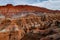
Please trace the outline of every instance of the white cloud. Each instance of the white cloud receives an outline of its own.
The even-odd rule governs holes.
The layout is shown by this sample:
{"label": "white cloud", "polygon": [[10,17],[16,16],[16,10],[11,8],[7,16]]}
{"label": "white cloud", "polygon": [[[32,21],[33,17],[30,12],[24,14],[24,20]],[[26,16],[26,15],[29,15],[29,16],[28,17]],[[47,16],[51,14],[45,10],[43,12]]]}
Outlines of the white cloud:
{"label": "white cloud", "polygon": [[15,5],[31,5],[35,6],[44,7],[50,9],[60,10],[60,0],[51,0],[40,2],[37,1],[39,0],[35,1],[37,0],[0,0],[0,5],[12,4]]}
{"label": "white cloud", "polygon": [[14,0],[0,0],[0,6],[8,4],[13,4],[14,2]]}
{"label": "white cloud", "polygon": [[57,0],[51,0],[42,2],[34,4],[31,5],[37,6],[41,7],[39,6],[44,7],[50,9],[56,10],[60,10],[60,0],[56,1]]}
{"label": "white cloud", "polygon": [[[36,3],[35,3],[31,0],[32,1],[29,1],[25,0],[27,1],[21,0],[23,1],[19,0],[15,0],[14,2],[15,4],[13,5],[31,5],[36,6],[43,7],[50,9],[56,10],[60,10],[60,0],[50,0],[41,2],[37,2],[34,0]],[[34,3],[30,4],[30,2],[32,2]]]}

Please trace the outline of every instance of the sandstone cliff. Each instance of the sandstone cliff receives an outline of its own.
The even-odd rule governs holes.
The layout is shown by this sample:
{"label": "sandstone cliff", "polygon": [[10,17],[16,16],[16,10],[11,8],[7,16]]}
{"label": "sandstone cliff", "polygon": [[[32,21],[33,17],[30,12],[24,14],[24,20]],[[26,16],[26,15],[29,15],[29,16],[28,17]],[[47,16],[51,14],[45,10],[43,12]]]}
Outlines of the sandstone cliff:
{"label": "sandstone cliff", "polygon": [[60,40],[60,11],[58,10],[50,10],[45,8],[32,6],[24,5],[20,5],[14,6],[10,4],[9,4],[5,6],[0,6],[0,40]]}

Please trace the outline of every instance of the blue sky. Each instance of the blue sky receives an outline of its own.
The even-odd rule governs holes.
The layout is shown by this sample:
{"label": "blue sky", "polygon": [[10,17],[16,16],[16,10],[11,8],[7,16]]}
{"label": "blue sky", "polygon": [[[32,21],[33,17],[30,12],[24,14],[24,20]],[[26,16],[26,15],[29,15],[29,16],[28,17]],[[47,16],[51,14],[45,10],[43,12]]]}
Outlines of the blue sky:
{"label": "blue sky", "polygon": [[35,6],[44,7],[50,9],[56,10],[60,10],[60,0],[0,0],[0,6],[3,5],[9,4],[18,5],[31,5]]}

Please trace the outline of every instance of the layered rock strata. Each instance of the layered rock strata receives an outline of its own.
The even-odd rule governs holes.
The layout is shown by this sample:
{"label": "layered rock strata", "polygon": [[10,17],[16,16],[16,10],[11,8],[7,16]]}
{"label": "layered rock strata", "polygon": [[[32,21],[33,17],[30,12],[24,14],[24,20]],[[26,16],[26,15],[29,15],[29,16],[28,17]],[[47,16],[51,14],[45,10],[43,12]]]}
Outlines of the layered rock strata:
{"label": "layered rock strata", "polygon": [[44,8],[37,7],[33,6],[21,5],[14,6],[9,4],[9,5],[4,6],[0,6],[0,40],[60,40],[60,11],[56,10],[51,10]]}

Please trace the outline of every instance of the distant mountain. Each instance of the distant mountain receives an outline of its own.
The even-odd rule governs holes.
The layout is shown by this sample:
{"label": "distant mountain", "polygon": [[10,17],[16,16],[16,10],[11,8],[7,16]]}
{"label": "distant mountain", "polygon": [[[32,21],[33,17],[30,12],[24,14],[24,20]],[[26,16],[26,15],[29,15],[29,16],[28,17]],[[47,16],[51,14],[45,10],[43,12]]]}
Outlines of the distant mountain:
{"label": "distant mountain", "polygon": [[18,5],[14,6],[11,4],[9,4],[5,6],[0,6],[0,12],[3,14],[10,14],[5,12],[19,12],[23,10],[24,11],[25,10],[26,11],[30,11],[34,12],[35,11],[48,13],[60,13],[60,10],[50,10],[46,8],[34,6],[28,5]]}

